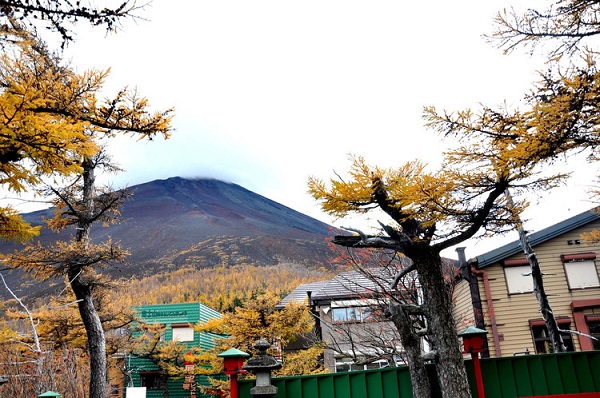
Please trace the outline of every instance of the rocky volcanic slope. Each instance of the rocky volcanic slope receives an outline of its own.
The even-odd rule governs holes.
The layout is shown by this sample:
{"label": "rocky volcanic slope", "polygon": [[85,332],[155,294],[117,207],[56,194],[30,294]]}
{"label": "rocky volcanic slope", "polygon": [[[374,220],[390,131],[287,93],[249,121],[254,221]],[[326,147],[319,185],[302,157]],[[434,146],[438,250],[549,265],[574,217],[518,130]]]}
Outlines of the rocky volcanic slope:
{"label": "rocky volcanic slope", "polygon": [[[270,265],[281,263],[303,264],[308,267],[318,267],[327,266],[330,255],[326,240],[330,230],[330,226],[248,190],[238,185],[212,179],[185,179],[177,177],[164,180],[158,180],[131,187],[133,198],[126,202],[122,210],[123,222],[109,227],[93,226],[92,233],[93,242],[104,241],[108,236],[129,250],[128,265],[111,271],[113,277],[142,276],[184,266],[203,268],[241,264]],[[12,286],[21,286],[20,293],[28,295],[35,286],[38,293],[49,293],[48,288],[40,289],[39,283],[30,283],[22,280],[22,274],[14,272],[5,276]],[[56,234],[44,229],[38,240],[44,244],[60,239],[68,239],[72,231]],[[35,224],[39,224],[43,216],[52,217],[51,209],[25,214],[26,219]],[[0,251],[9,252],[20,246],[13,243],[0,244]],[[56,286],[61,286],[63,281],[55,281]],[[0,295],[7,297],[3,290]]]}

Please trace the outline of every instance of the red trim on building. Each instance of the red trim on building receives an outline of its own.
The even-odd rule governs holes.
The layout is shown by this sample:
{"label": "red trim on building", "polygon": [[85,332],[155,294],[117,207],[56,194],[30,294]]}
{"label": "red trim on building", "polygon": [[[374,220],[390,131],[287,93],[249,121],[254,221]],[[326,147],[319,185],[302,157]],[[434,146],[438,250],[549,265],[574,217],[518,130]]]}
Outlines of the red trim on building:
{"label": "red trim on building", "polygon": [[589,322],[600,322],[600,314],[589,314],[585,316],[586,321]]}
{"label": "red trim on building", "polygon": [[[529,323],[530,327],[546,326],[546,323],[544,319],[531,319],[533,320],[529,320]],[[558,317],[557,316],[556,321],[559,325],[567,325],[571,323],[571,318],[567,317]]]}
{"label": "red trim on building", "polygon": [[504,260],[503,259],[502,264],[504,267],[517,266],[529,265],[529,263],[528,259],[524,258],[520,258],[522,259],[518,259]]}
{"label": "red trim on building", "polygon": [[591,392],[589,393],[579,393],[563,394],[559,394],[535,396],[525,396],[520,398],[600,398],[600,392]]}
{"label": "red trim on building", "polygon": [[576,254],[564,254],[560,256],[561,260],[563,263],[567,262],[578,261],[595,260],[596,258],[596,254],[594,253],[578,253]]}
{"label": "red trim on building", "polygon": [[[600,307],[600,299],[587,299],[585,300],[574,300],[571,304],[571,308],[573,315],[575,323],[576,330],[584,334],[589,334],[589,330],[584,312],[585,309],[596,307]],[[592,340],[588,338],[584,337],[578,336],[580,345],[582,351],[590,351],[594,349]]]}
{"label": "red trim on building", "polygon": [[583,310],[587,308],[600,307],[600,299],[587,299],[583,300],[574,300],[571,305],[572,312],[573,311]]}

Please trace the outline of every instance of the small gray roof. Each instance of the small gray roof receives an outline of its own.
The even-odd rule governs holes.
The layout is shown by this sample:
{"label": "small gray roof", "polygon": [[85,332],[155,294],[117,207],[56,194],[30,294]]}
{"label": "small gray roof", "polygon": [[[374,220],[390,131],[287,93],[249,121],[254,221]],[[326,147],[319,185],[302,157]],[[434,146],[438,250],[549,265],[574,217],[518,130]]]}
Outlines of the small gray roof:
{"label": "small gray roof", "polygon": [[[357,297],[364,293],[376,291],[380,291],[374,282],[358,271],[354,270],[338,274],[332,279],[326,282],[322,288],[311,297],[316,301],[323,300],[328,300]],[[371,269],[371,271],[375,271],[375,269]]]}
{"label": "small gray roof", "polygon": [[298,303],[307,303],[307,292],[311,292],[313,295],[320,290],[323,286],[330,281],[320,281],[316,282],[300,285],[278,303],[275,307],[275,309],[282,309],[289,303],[294,301]]}
{"label": "small gray roof", "polygon": [[[529,243],[533,247],[558,236],[562,235],[575,229],[599,219],[600,215],[598,212],[598,208],[594,208],[536,232],[529,235]],[[469,262],[476,262],[477,268],[482,268],[494,264],[518,253],[522,252],[520,241],[517,240],[474,258]]]}
{"label": "small gray roof", "polygon": [[[317,292],[312,295],[313,301],[329,301],[339,299],[345,299],[361,297],[371,294],[389,290],[390,286],[399,270],[399,268],[391,267],[377,267],[366,270],[371,275],[367,276],[364,272],[354,270],[340,273],[330,280]],[[403,267],[408,266],[412,260],[403,257]]]}

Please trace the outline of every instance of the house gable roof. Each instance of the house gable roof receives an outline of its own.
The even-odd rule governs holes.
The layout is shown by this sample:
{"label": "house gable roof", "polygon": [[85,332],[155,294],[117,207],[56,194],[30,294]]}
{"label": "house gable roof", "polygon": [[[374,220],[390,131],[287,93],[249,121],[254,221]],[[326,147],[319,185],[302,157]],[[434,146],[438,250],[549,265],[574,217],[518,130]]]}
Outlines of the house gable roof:
{"label": "house gable roof", "polygon": [[[599,219],[598,207],[579,214],[546,228],[529,235],[529,243],[534,247],[551,239],[564,234],[584,225],[588,224]],[[468,262],[476,264],[477,268],[482,268],[499,262],[509,257],[522,252],[520,241],[517,240],[476,257]]]}
{"label": "house gable roof", "polygon": [[317,301],[344,298],[358,297],[361,293],[365,293],[376,288],[374,282],[370,280],[361,272],[354,270],[353,271],[343,272],[337,275],[333,278],[325,283],[321,289],[312,296],[313,300]]}
{"label": "house gable roof", "polygon": [[289,294],[280,301],[275,307],[275,309],[282,309],[288,304],[292,302],[301,303],[307,303],[307,293],[310,292],[314,294],[321,290],[324,285],[328,283],[328,281],[321,281],[300,285]]}
{"label": "house gable roof", "polygon": [[[313,301],[327,302],[332,300],[341,299],[363,298],[375,294],[375,295],[390,290],[390,286],[393,281],[395,274],[400,270],[383,267],[374,267],[364,271],[354,270],[340,273],[330,280],[325,283],[321,289],[312,296]],[[411,261],[406,259],[404,267]]]}

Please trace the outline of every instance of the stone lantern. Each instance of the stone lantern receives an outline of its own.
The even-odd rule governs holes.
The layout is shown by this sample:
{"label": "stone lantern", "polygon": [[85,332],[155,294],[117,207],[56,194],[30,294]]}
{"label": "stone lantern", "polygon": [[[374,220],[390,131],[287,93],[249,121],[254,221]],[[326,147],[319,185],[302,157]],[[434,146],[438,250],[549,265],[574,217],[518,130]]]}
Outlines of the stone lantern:
{"label": "stone lantern", "polygon": [[260,338],[254,347],[259,351],[259,355],[256,356],[249,359],[243,369],[251,372],[256,375],[256,384],[250,391],[251,395],[259,397],[272,398],[277,393],[278,389],[271,384],[271,371],[281,368],[282,364],[266,352],[270,345],[266,340]]}

